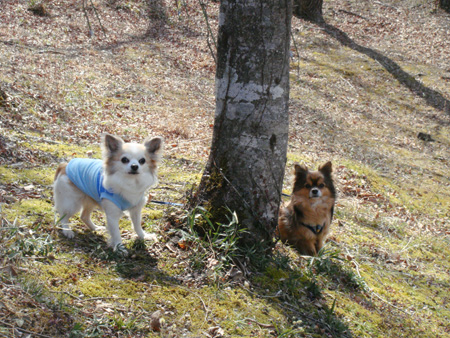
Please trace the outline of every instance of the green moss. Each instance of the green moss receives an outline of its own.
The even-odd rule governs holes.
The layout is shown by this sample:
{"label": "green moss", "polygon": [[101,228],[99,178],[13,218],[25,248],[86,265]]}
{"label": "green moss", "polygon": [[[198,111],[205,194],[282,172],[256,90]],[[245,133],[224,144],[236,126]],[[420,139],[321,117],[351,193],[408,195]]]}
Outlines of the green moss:
{"label": "green moss", "polygon": [[154,210],[150,208],[154,206],[154,205],[150,204],[149,207],[144,207],[142,210],[142,214],[144,221],[145,219],[146,218],[152,220],[154,220],[162,218],[164,213],[163,210]]}
{"label": "green moss", "polygon": [[17,172],[14,171],[4,166],[0,166],[0,178],[2,183],[7,184],[15,182],[17,179]]}
{"label": "green moss", "polygon": [[14,169],[4,166],[0,166],[0,177],[3,183],[10,184],[16,184],[22,186],[33,184],[45,185],[46,186],[51,185],[53,181],[54,172],[52,168],[46,168],[44,167],[28,169],[25,168],[21,169]]}
{"label": "green moss", "polygon": [[52,210],[52,205],[49,201],[42,199],[36,198],[38,199],[26,199],[15,203],[11,205],[7,205],[3,206],[2,211],[4,215],[7,219],[14,220],[18,220],[20,225],[26,225],[32,227],[40,226],[44,226],[48,229],[48,224],[53,224],[54,217]]}

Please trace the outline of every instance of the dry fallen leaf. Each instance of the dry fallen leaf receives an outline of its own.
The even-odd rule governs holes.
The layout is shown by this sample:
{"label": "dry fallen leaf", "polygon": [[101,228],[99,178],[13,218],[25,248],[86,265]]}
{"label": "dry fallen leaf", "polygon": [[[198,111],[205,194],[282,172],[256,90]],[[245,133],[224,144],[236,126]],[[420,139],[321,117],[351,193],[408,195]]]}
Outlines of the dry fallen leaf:
{"label": "dry fallen leaf", "polygon": [[162,321],[162,312],[159,310],[157,310],[151,315],[150,320],[150,326],[153,331],[159,332],[161,331]]}

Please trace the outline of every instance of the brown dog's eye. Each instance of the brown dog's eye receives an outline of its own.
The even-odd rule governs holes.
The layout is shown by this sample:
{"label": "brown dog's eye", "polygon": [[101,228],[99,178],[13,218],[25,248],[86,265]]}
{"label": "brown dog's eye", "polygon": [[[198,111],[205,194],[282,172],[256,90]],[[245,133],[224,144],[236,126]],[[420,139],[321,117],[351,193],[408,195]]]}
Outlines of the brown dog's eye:
{"label": "brown dog's eye", "polygon": [[305,187],[308,189],[312,188],[311,187],[311,185],[309,184],[305,184]]}
{"label": "brown dog's eye", "polygon": [[146,161],[145,158],[141,158],[139,161],[139,164],[143,165]]}
{"label": "brown dog's eye", "polygon": [[324,188],[325,186],[322,182],[319,186],[320,189]]}
{"label": "brown dog's eye", "polygon": [[130,162],[128,158],[127,157],[123,157],[121,160],[122,163],[126,164]]}

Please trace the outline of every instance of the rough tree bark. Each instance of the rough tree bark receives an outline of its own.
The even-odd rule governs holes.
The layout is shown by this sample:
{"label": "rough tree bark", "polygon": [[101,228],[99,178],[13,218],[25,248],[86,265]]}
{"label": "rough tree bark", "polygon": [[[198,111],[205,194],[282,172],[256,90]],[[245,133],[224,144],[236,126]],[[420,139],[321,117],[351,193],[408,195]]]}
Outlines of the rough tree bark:
{"label": "rough tree bark", "polygon": [[322,12],[323,0],[293,0],[293,11],[294,15],[300,18],[314,22],[322,22],[324,21]]}
{"label": "rough tree bark", "polygon": [[289,63],[292,6],[290,0],[222,0],[220,8],[216,79],[216,108],[211,153],[198,190],[196,200],[210,210],[213,221],[223,222],[228,209],[237,213],[241,226],[249,229],[242,241],[253,243],[270,240],[276,226],[286,159],[288,135]]}
{"label": "rough tree bark", "polygon": [[439,3],[440,7],[448,12],[450,12],[450,0],[439,0]]}

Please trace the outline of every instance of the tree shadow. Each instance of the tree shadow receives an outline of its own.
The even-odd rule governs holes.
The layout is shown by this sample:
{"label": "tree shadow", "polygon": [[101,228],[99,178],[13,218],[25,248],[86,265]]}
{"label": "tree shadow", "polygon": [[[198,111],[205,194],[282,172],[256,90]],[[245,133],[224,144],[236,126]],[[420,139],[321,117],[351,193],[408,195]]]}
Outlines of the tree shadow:
{"label": "tree shadow", "polygon": [[425,86],[405,71],[394,61],[375,50],[358,44],[351,39],[348,34],[338,28],[331,25],[325,22],[318,24],[326,33],[337,40],[343,45],[367,56],[376,61],[398,80],[402,85],[406,87],[415,95],[426,100],[428,105],[445,113],[450,115],[450,101],[444,97],[441,93]]}
{"label": "tree shadow", "polygon": [[297,255],[295,249],[283,245],[268,255],[260,248],[253,247],[250,251],[246,251],[245,260],[248,262],[241,261],[240,268],[245,267],[242,271],[251,281],[252,288],[247,290],[249,296],[264,299],[269,304],[280,311],[288,320],[291,326],[283,331],[276,329],[279,335],[288,337],[309,336],[352,338],[354,335],[350,327],[336,311],[336,304],[328,305],[324,294],[326,289],[339,290],[340,294],[357,295],[364,299],[364,292],[359,281],[356,281],[351,271],[346,268],[331,254],[326,253],[323,257],[314,257],[300,256],[292,258]]}

